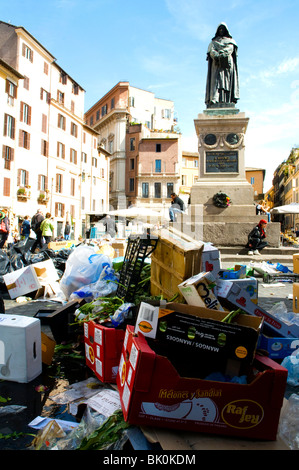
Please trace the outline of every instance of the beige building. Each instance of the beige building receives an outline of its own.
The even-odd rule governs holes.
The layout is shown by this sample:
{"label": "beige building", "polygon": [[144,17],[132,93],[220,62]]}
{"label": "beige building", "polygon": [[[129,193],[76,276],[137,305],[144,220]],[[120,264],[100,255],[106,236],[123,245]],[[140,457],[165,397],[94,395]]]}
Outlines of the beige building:
{"label": "beige building", "polygon": [[108,206],[108,191],[109,159],[107,150],[98,151],[98,133],[84,122],[84,89],[58,65],[54,56],[48,51],[24,28],[0,22],[0,57],[3,61],[2,66],[0,99],[3,104],[0,111],[3,133],[2,145],[3,165],[0,178],[0,206],[8,208],[14,218],[13,225],[19,225],[25,215],[33,216],[39,206],[44,213],[50,212],[54,218],[55,236],[61,236],[66,219],[72,223],[74,238],[84,233],[87,213],[106,210]]}
{"label": "beige building", "polygon": [[[146,169],[146,162],[142,156],[143,148],[148,157],[147,145],[152,145],[151,157],[153,161],[156,147],[153,143],[153,139],[157,139],[157,143],[163,149],[167,147],[165,139],[175,139],[177,147],[176,154],[176,165],[173,165],[171,178],[174,185],[174,189],[178,191],[179,183],[179,166],[181,161],[180,134],[175,131],[176,121],[173,101],[154,97],[154,93],[131,86],[128,82],[119,82],[88,110],[85,114],[86,123],[98,133],[98,140],[100,147],[108,150],[111,155],[110,160],[110,203],[113,208],[141,203],[142,195],[142,188],[148,183],[150,197],[146,199],[149,206],[157,208],[163,206],[167,195],[167,185],[170,175],[166,175],[162,168],[157,172]],[[155,197],[155,187],[158,191],[158,183],[162,183],[160,197]],[[146,173],[147,180],[142,181]],[[162,182],[161,174],[165,176]],[[172,151],[167,150],[169,156]]]}

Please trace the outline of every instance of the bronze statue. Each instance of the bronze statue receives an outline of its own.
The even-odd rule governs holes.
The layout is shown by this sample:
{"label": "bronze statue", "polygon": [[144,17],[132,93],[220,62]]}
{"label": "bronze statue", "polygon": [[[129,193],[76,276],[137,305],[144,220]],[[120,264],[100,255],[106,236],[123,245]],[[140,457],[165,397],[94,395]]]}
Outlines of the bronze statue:
{"label": "bronze statue", "polygon": [[209,45],[207,54],[208,66],[205,101],[207,108],[212,107],[234,107],[239,97],[239,86],[237,60],[237,44],[230,34],[227,25],[221,22],[217,29],[215,36]]}

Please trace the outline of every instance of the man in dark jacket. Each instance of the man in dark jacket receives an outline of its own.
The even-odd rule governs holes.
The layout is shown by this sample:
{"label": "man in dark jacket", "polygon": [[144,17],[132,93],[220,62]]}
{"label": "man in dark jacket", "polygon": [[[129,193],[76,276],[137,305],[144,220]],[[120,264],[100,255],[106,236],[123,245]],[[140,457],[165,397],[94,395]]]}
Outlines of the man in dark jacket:
{"label": "man in dark jacket", "polygon": [[247,249],[248,247],[248,253],[249,255],[256,254],[260,254],[259,251],[263,250],[262,249],[268,245],[268,244],[264,239],[266,238],[265,227],[267,226],[267,222],[265,219],[261,219],[257,226],[252,229],[248,236],[248,242],[246,246]]}
{"label": "man in dark jacket", "polygon": [[33,231],[34,231],[36,235],[36,239],[31,249],[31,250],[33,254],[35,250],[38,246],[41,248],[43,247],[42,232],[40,228],[41,223],[44,219],[44,217],[40,209],[38,209],[36,213],[32,218],[31,223],[31,227]]}
{"label": "man in dark jacket", "polygon": [[10,230],[10,224],[8,216],[8,213],[6,209],[5,209],[0,212],[0,224],[2,221],[4,226],[2,230],[0,230],[0,248],[1,250],[4,246],[9,234]]}
{"label": "man in dark jacket", "polygon": [[176,213],[183,213],[185,210],[185,206],[183,200],[176,195],[176,193],[172,193],[171,196],[172,201],[171,202],[171,208],[170,206],[169,211],[170,221],[172,222],[176,220]]}
{"label": "man in dark jacket", "polygon": [[68,221],[67,220],[65,225],[64,232],[64,239],[66,240],[70,240],[71,225],[70,225]]}

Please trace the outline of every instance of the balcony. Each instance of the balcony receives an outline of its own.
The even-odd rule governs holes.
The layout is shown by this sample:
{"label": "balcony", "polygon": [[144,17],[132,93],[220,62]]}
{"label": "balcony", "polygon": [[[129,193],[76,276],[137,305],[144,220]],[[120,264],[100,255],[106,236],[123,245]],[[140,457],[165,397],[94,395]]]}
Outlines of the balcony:
{"label": "balcony", "polygon": [[26,202],[29,198],[30,200],[31,193],[28,187],[20,187],[17,191],[17,198],[18,200]]}
{"label": "balcony", "polygon": [[49,199],[49,194],[48,190],[44,190],[46,191],[40,191],[40,194],[39,194],[37,199],[39,204],[44,204],[46,205],[48,203]]}

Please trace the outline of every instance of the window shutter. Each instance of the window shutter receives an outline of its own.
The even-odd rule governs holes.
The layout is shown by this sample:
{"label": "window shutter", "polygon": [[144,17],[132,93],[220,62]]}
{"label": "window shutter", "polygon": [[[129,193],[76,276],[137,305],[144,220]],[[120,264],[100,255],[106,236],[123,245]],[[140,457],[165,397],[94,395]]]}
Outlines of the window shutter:
{"label": "window shutter", "polygon": [[41,188],[41,175],[38,175],[38,183],[37,187],[38,185],[37,189],[40,190]]}
{"label": "window shutter", "polygon": [[77,152],[75,149],[74,156],[75,157],[74,160],[75,160],[74,163],[77,164]]}
{"label": "window shutter", "polygon": [[8,116],[6,113],[4,116],[4,130],[3,135],[6,136],[7,134],[7,124]]}
{"label": "window shutter", "polygon": [[62,158],[65,159],[65,144],[63,144],[62,147]]}
{"label": "window shutter", "polygon": [[45,133],[47,132],[47,115],[43,114],[42,115],[42,132]]}
{"label": "window shutter", "polygon": [[30,61],[32,64],[33,60],[33,54],[34,52],[31,48],[30,57]]}
{"label": "window shutter", "polygon": [[65,204],[62,204],[62,209],[61,214],[63,218],[65,214]]}
{"label": "window shutter", "polygon": [[6,147],[4,144],[2,147],[2,158],[5,158],[6,154]]}
{"label": "window shutter", "polygon": [[22,54],[25,58],[25,53],[26,47],[24,42],[22,45]]}
{"label": "window shutter", "polygon": [[23,131],[21,130],[19,130],[19,146],[22,147],[23,145]]}
{"label": "window shutter", "polygon": [[55,217],[59,216],[58,215],[58,204],[59,203],[55,202]]}
{"label": "window shutter", "polygon": [[25,185],[26,187],[29,183],[29,173],[26,169],[25,171]]}
{"label": "window shutter", "polygon": [[40,99],[43,100],[43,89],[41,86],[40,93]]}
{"label": "window shutter", "polygon": [[10,160],[13,161],[14,161],[14,148],[11,148],[10,153]]}
{"label": "window shutter", "polygon": [[45,189],[48,190],[48,176],[45,176]]}
{"label": "window shutter", "polygon": [[20,181],[21,171],[22,170],[18,169],[17,178],[17,185],[20,186]]}
{"label": "window shutter", "polygon": [[11,135],[12,139],[15,139],[15,118],[12,118],[12,133]]}
{"label": "window shutter", "polygon": [[31,114],[32,110],[31,106],[28,106],[28,123],[26,124],[31,125]]}
{"label": "window shutter", "polygon": [[24,113],[23,112],[24,104],[21,100],[20,105],[20,119],[21,123],[23,121],[23,117]]}
{"label": "window shutter", "polygon": [[28,149],[29,151],[30,147],[30,134],[28,133],[26,133],[26,149]]}
{"label": "window shutter", "polygon": [[3,196],[5,196],[9,197],[10,195],[10,179],[5,177],[4,176],[3,183]]}

